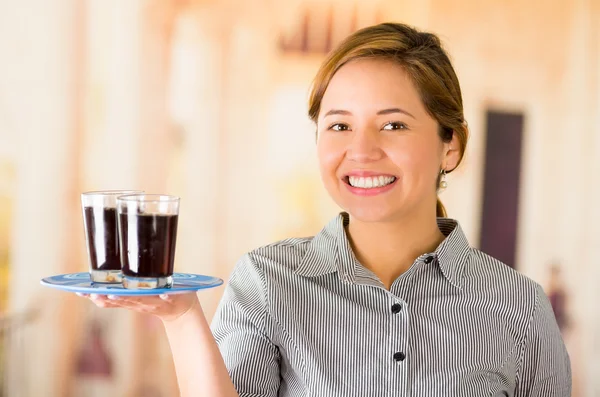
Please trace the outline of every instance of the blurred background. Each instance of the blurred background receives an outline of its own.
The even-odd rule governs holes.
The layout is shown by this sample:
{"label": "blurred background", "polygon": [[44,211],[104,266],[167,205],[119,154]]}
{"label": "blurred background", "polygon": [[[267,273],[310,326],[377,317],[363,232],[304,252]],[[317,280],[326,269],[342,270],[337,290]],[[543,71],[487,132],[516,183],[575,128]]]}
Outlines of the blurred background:
{"label": "blurred background", "polygon": [[[321,187],[315,156],[315,129],[306,116],[309,85],[324,55],[344,37],[358,28],[386,21],[398,21],[438,33],[450,53],[462,86],[466,113],[472,136],[464,165],[449,176],[449,187],[442,196],[451,217],[459,220],[472,243],[542,284],[551,298],[572,359],[575,396],[600,396],[600,234],[597,230],[600,219],[600,101],[600,0],[317,0],[0,0],[0,396],[101,396],[162,397],[178,395],[169,350],[160,323],[151,318],[118,310],[100,310],[84,299],[39,286],[40,277],[87,270],[79,193],[89,190],[130,188],[182,196],[176,270],[226,277],[243,252],[284,237],[314,235],[338,210]],[[199,294],[211,318],[223,287]]]}

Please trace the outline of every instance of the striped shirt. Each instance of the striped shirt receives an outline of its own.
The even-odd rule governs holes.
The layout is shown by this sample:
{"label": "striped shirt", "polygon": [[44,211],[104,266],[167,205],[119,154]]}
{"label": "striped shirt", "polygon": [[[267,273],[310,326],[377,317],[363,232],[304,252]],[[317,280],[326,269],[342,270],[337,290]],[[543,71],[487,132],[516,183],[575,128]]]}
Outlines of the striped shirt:
{"label": "striped shirt", "polygon": [[571,371],[569,359],[548,299],[539,285],[500,262],[471,247],[457,221],[438,217],[439,228],[446,237],[434,252],[422,254],[387,290],[377,276],[356,261],[345,232],[349,217],[343,212],[312,238],[288,239],[254,250],[243,257],[232,273],[212,324],[212,329],[231,377],[241,397],[308,396],[322,397],[345,396],[389,397],[494,396],[566,397],[571,395]]}

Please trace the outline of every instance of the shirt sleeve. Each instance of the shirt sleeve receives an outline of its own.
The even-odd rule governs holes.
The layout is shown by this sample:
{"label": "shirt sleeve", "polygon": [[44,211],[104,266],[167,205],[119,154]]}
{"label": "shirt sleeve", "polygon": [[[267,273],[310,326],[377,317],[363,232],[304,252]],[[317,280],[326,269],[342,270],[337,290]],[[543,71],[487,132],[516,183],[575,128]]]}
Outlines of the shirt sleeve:
{"label": "shirt sleeve", "polygon": [[268,311],[268,305],[264,272],[254,264],[249,255],[245,255],[236,265],[231,275],[211,325],[212,331],[218,345],[231,378],[237,390],[240,397],[277,397],[280,381],[279,350],[269,337],[271,316]]}
{"label": "shirt sleeve", "polygon": [[548,298],[540,286],[536,284],[536,304],[522,349],[517,372],[517,388],[515,397],[570,397],[572,380],[570,360],[556,321]]}

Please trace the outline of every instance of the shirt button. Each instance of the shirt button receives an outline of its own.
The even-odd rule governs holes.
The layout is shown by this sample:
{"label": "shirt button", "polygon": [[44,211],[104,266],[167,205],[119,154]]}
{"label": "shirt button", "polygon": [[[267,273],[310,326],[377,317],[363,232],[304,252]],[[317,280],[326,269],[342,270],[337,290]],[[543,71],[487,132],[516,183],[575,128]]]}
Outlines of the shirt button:
{"label": "shirt button", "polygon": [[404,353],[402,352],[398,352],[394,353],[393,357],[395,361],[400,362],[398,361],[403,361],[406,357]]}
{"label": "shirt button", "polygon": [[427,256],[424,260],[424,263],[427,264],[429,264],[433,262],[434,258],[434,257],[430,255],[431,256]]}
{"label": "shirt button", "polygon": [[396,303],[391,306],[392,313],[395,314],[399,313],[402,309],[402,306],[400,304]]}

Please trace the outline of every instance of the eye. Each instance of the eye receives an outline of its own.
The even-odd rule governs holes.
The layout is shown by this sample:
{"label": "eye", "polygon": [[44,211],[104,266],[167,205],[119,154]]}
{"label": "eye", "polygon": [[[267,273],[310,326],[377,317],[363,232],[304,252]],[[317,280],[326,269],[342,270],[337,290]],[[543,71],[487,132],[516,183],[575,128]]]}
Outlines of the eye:
{"label": "eye", "polygon": [[332,124],[329,128],[330,130],[339,131],[347,131],[349,130],[349,126],[345,124],[341,123],[334,123],[336,124]]}
{"label": "eye", "polygon": [[389,122],[385,124],[383,128],[385,130],[395,130],[408,129],[408,128],[405,123],[399,122]]}

